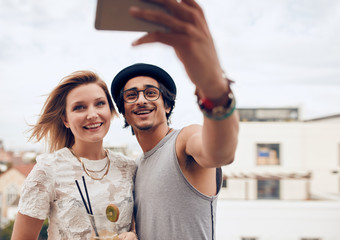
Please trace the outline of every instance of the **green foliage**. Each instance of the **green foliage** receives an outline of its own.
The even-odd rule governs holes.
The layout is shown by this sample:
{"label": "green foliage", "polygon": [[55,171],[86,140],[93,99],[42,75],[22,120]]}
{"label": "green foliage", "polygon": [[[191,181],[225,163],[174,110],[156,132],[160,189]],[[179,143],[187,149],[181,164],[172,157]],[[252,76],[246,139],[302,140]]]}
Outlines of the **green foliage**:
{"label": "green foliage", "polygon": [[48,224],[48,220],[46,219],[43,224],[42,228],[40,232],[39,237],[39,238],[37,239],[42,240],[48,239],[47,232]]}
{"label": "green foliage", "polygon": [[0,235],[0,239],[3,240],[10,240],[12,233],[13,229],[14,221],[11,221],[7,226],[2,229],[1,228]]}
{"label": "green foliage", "polygon": [[[11,238],[12,233],[14,224],[14,221],[10,221],[8,225],[2,229],[0,231],[0,240],[10,240]],[[47,231],[48,225],[48,221],[47,218],[44,222],[38,238],[40,240],[46,240],[47,238]]]}

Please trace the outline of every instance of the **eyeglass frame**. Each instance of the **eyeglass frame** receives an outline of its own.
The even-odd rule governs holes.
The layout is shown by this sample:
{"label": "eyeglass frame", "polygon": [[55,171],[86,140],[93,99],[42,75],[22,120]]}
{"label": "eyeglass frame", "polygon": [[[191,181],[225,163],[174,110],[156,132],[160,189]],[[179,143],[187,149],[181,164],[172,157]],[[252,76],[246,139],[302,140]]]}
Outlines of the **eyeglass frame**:
{"label": "eyeglass frame", "polygon": [[[145,89],[141,90],[137,90],[136,88],[132,88],[122,91],[121,90],[121,94],[123,101],[130,104],[131,103],[136,103],[139,98],[140,92],[143,92],[143,95],[146,100],[150,101],[154,102],[152,101],[157,101],[163,92],[162,89],[159,88],[155,86],[151,85],[147,85]],[[150,88],[154,88],[158,90],[159,92],[159,94],[157,98],[153,100],[149,100],[147,96],[146,98],[145,91]],[[126,101],[124,97],[124,93],[128,91],[135,91],[137,93],[137,97],[135,101],[130,102]]]}

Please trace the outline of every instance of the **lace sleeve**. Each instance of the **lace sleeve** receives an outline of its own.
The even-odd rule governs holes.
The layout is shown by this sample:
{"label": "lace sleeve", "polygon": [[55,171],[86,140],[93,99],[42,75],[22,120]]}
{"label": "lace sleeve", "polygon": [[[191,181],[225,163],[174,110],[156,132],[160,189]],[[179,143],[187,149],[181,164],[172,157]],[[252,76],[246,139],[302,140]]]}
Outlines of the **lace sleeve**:
{"label": "lace sleeve", "polygon": [[37,163],[32,170],[26,179],[23,185],[19,203],[18,210],[20,213],[25,215],[43,220],[48,216],[50,209],[50,204],[54,198],[54,183],[53,170],[54,154],[44,154],[37,157]]}

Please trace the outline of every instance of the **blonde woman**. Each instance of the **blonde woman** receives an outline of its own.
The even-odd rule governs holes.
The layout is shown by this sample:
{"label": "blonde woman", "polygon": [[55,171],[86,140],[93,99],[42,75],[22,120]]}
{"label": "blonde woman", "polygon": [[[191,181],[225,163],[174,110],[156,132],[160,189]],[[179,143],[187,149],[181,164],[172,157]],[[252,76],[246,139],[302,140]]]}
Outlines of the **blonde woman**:
{"label": "blonde woman", "polygon": [[12,239],[37,239],[43,223],[44,219],[49,218],[48,237],[52,239],[90,239],[91,225],[75,181],[85,178],[88,192],[94,214],[99,213],[105,213],[107,204],[114,204],[119,207],[120,215],[117,224],[121,239],[138,239],[134,232],[129,232],[133,224],[133,184],[136,166],[134,161],[122,155],[103,148],[103,140],[109,129],[111,120],[117,114],[105,83],[96,73],[89,71],[77,71],[64,78],[48,97],[45,103],[40,117],[36,125],[32,129],[31,139],[46,140],[49,146],[50,153],[43,154],[37,157],[37,163],[25,181],[20,199],[18,212],[15,222]]}

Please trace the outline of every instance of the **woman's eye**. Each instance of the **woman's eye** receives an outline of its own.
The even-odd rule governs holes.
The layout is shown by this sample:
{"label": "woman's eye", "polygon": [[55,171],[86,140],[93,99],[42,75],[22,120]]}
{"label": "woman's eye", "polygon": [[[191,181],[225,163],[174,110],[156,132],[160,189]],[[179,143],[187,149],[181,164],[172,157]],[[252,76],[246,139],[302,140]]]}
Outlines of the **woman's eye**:
{"label": "woman's eye", "polygon": [[101,106],[106,104],[106,102],[105,101],[101,101],[97,103],[97,106]]}
{"label": "woman's eye", "polygon": [[85,108],[83,105],[78,105],[74,107],[73,110],[74,111],[76,111],[81,110]]}

